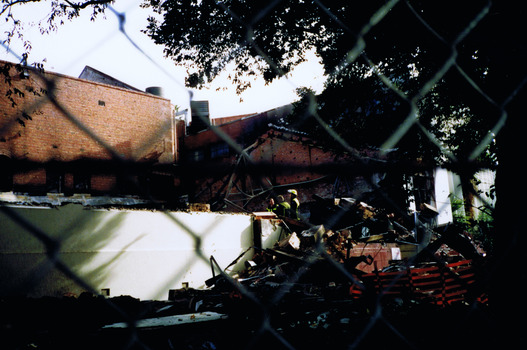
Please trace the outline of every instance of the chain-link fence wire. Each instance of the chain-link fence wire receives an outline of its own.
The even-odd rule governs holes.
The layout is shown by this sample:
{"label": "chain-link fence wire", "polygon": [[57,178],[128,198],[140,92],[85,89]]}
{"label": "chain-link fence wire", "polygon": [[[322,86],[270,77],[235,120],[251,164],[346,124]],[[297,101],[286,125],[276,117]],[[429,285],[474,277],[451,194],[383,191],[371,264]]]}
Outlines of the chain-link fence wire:
{"label": "chain-link fence wire", "polygon": [[[507,120],[507,106],[524,84],[524,78],[519,86],[510,88],[511,92],[502,104],[492,99],[463,69],[457,61],[457,48],[489,13],[492,2],[479,7],[472,18],[466,18],[462,28],[454,38],[448,39],[437,32],[408,1],[391,0],[380,6],[358,33],[348,27],[338,14],[325,6],[324,1],[314,1],[317,7],[341,29],[355,39],[341,62],[329,76],[336,76],[345,68],[361,60],[371,67],[371,71],[384,86],[408,104],[409,112],[399,126],[383,144],[381,149],[393,149],[415,125],[440,152],[449,163],[461,167],[465,165],[419,120],[419,103],[449,71],[456,70],[471,87],[497,112],[492,118],[494,126],[474,147],[468,158],[469,162],[474,161],[486,150]],[[368,57],[368,35],[385,17],[393,15],[393,9],[402,7],[413,15],[422,26],[414,30],[425,31],[443,43],[446,57],[437,60],[434,74],[414,93],[408,95]],[[259,347],[263,343],[277,345],[284,348],[296,348],[301,333],[284,331],[271,316],[275,305],[294,302],[288,296],[303,274],[296,274],[275,289],[270,299],[264,301],[254,291],[239,283],[223,272],[220,267],[220,272],[247,302],[250,311],[257,321],[252,326],[251,332],[243,346],[247,348]],[[407,324],[403,326],[390,315],[395,310],[392,304],[389,308],[379,296],[373,299],[366,314],[352,313],[365,322],[341,321],[341,330],[346,325],[353,329],[340,333],[330,332],[326,334],[319,332],[321,337],[336,337],[345,348],[360,348],[366,344],[372,345],[370,337],[376,337],[379,329],[385,330],[382,336],[396,339],[394,343],[418,349],[422,344],[409,337],[406,332]],[[24,231],[38,239],[45,247],[48,259],[39,271],[45,275],[51,267],[57,269],[78,285],[98,296],[100,292],[73,272],[61,258],[60,253],[61,241],[53,238],[44,231],[21,217],[7,206],[2,206],[1,210]],[[29,110],[37,108],[42,104],[50,102],[77,128],[104,147],[112,155],[112,160],[127,170],[134,163],[124,157],[105,140],[83,123],[54,97],[55,82],[43,74],[35,71],[45,82],[47,91]],[[315,120],[319,126],[358,162],[359,166],[366,174],[372,171],[370,166],[358,152],[335,130],[319,116],[317,97],[309,95],[307,117]],[[279,67],[252,38],[252,23],[247,23],[224,2],[216,2],[217,7],[225,12],[247,30],[246,42],[278,75],[282,75]],[[196,261],[210,262],[210,257],[204,255],[200,245],[205,236],[200,232],[196,232],[180,221],[169,211],[164,211],[165,215],[188,234],[195,242],[194,258],[174,274],[175,281]],[[328,253],[325,246],[321,244],[315,248],[315,253],[304,260],[302,270],[308,270],[321,258],[329,263],[328,268],[337,271],[348,279],[350,283],[357,284],[357,279]],[[207,120],[203,119],[214,132],[238,154],[237,163],[242,161],[254,167],[249,173],[255,175],[270,164],[256,164],[245,148]],[[126,347],[148,348],[136,330],[137,315],[133,316],[107,300],[108,304],[119,312],[128,323],[131,332]],[[126,13],[119,13],[109,5],[107,13],[118,18],[120,32],[138,51],[149,59],[152,65],[158,66],[139,45],[128,35],[126,27]],[[490,320],[489,315],[473,301],[459,316],[471,323],[475,318]],[[254,176],[260,188],[252,197],[263,197],[270,194],[277,188],[266,177]],[[270,15],[272,9],[282,1],[272,1],[259,13],[253,22]],[[147,149],[154,144],[158,135],[163,134],[170,125],[170,120],[142,146]],[[141,194],[142,188],[132,175],[127,178]],[[21,117],[15,116],[9,123],[4,123],[1,134]],[[185,85],[166,71],[166,78],[174,80],[179,84]],[[387,339],[376,339],[383,344],[391,344]],[[482,344],[473,339],[463,344]],[[23,62],[24,58],[20,53],[12,52]],[[459,337],[463,332],[457,329],[452,333]],[[168,338],[166,348],[174,348]],[[335,340],[326,339],[328,344],[336,344]],[[422,333],[426,327],[416,327]],[[408,208],[399,208],[406,214]],[[148,193],[142,192],[143,196],[148,197]],[[486,207],[493,209],[490,202]],[[128,172],[122,171],[125,178]],[[421,322],[430,322],[429,318]],[[428,344],[434,347],[438,344]],[[311,331],[308,327],[305,332]]]}

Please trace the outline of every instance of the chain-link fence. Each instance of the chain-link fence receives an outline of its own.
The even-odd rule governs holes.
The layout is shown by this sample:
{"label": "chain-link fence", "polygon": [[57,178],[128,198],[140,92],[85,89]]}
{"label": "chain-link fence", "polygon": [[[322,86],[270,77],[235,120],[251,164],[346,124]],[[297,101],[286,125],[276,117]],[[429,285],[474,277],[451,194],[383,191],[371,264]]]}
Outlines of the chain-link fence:
{"label": "chain-link fence", "polygon": [[[495,170],[495,139],[508,117],[507,108],[522,87],[525,77],[514,77],[497,98],[486,92],[488,86],[481,83],[490,72],[480,58],[486,49],[477,31],[497,14],[491,1],[460,8],[450,4],[437,6],[437,17],[422,2],[390,1],[374,6],[364,22],[355,21],[348,11],[350,6],[323,1],[311,1],[313,28],[318,17],[349,44],[326,75],[331,96],[305,93],[296,107],[272,120],[271,113],[258,115],[265,123],[263,131],[245,123],[242,135],[202,117],[206,130],[188,135],[172,134],[179,124],[172,114],[154,127],[132,153],[127,153],[127,144],[116,146],[112,135],[86,124],[86,115],[73,113],[58,91],[61,77],[22,65],[4,65],[5,99],[14,111],[25,99],[34,101],[17,114],[3,113],[0,132],[4,146],[23,136],[27,124],[44,116],[28,113],[51,103],[59,118],[67,121],[75,138],[89,138],[104,150],[99,158],[69,161],[56,157],[43,164],[28,157],[17,159],[1,147],[4,196],[1,225],[43,245],[45,257],[19,291],[26,295],[53,270],[59,280],[72,282],[94,297],[22,299],[5,296],[3,302],[2,333],[9,348],[105,347],[122,348],[301,348],[323,346],[338,348],[377,348],[383,346],[401,348],[485,347],[501,343],[495,329],[500,323],[488,309],[485,272],[493,271],[481,250],[492,252],[493,183],[480,192],[473,175],[483,170]],[[193,251],[183,267],[174,267],[166,273],[177,280],[197,261],[212,267],[212,277],[205,290],[171,290],[170,301],[159,304],[119,298],[101,298],[104,293],[80,275],[60,249],[79,226],[92,228],[93,240],[106,240],[112,223],[71,222],[58,238],[52,223],[40,227],[17,211],[22,206],[90,201],[92,207],[100,194],[106,197],[103,207],[124,208],[129,205],[158,212],[189,237]],[[202,248],[207,235],[173,213],[191,202],[207,202],[215,211],[265,212],[268,199],[284,195],[291,187],[301,192],[301,221],[282,218],[279,245],[269,249],[255,243],[241,276],[234,278]],[[251,17],[227,1],[212,4],[218,17],[241,27],[245,44],[274,75],[282,75],[284,68],[253,31],[262,19],[278,16],[277,8],[294,8],[304,2],[274,1],[264,5]],[[301,163],[290,152],[283,163],[273,161],[283,149],[262,148],[261,155],[254,150],[282,137],[285,147],[308,147],[313,154],[322,149],[319,162]],[[439,199],[436,189],[437,161],[456,175],[463,191]],[[164,316],[169,308],[194,311],[192,321],[155,327],[142,327],[145,316]],[[155,151],[160,139],[177,150],[169,161],[137,162]],[[351,127],[342,119],[386,115],[392,119],[375,119],[376,131]],[[363,80],[366,98],[341,81],[355,66]],[[224,155],[222,164],[215,162],[212,153],[201,157],[192,142],[208,142],[215,137],[214,154]],[[108,7],[105,15],[118,17],[123,40],[130,40],[139,51],[147,55],[127,34],[126,15]],[[14,177],[27,185],[45,168],[46,181],[13,190]],[[452,209],[456,224],[438,225],[436,215]],[[38,88],[19,90],[15,84],[29,74]],[[89,173],[101,179],[116,177],[95,191],[94,181],[81,176]],[[63,194],[69,180],[56,174],[81,173],[70,180],[71,193]],[[372,148],[368,141],[388,131],[390,135]],[[113,321],[123,321],[123,326],[102,330],[98,326]],[[410,55],[390,55],[406,45],[414,47]],[[311,35],[327,36],[329,52],[338,44],[330,35],[318,32]],[[399,17],[403,23],[390,34],[384,23],[397,23]],[[361,132],[362,150],[354,141],[353,130]],[[392,264],[377,266],[383,253]],[[95,194],[81,199],[76,194],[89,190]],[[20,247],[3,252],[3,262]],[[400,250],[403,245],[412,248],[408,256]],[[219,317],[213,321],[199,322],[201,317]],[[19,197],[9,204],[5,193]],[[60,320],[45,324],[56,315]],[[213,231],[214,223],[202,230]],[[99,107],[109,104],[100,98]],[[400,40],[386,46],[393,37]],[[477,202],[479,214],[472,212]],[[13,52],[24,62],[22,53]]]}

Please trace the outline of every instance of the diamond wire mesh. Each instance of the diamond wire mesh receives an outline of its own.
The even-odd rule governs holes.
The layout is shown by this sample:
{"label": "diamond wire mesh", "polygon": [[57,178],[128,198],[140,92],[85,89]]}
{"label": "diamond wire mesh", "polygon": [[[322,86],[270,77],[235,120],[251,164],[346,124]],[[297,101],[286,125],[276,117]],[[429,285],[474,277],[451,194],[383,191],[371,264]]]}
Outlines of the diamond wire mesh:
{"label": "diamond wire mesh", "polygon": [[[454,38],[449,39],[436,32],[435,28],[425,20],[410,2],[394,0],[387,2],[373,13],[369,20],[357,33],[348,27],[343,19],[322,1],[313,1],[322,13],[355,39],[341,62],[329,76],[337,76],[339,72],[361,60],[367,64],[380,83],[409,105],[409,112],[389,138],[382,145],[382,149],[393,149],[413,127],[417,126],[422,133],[440,152],[447,161],[453,164],[460,162],[420,120],[420,103],[449,72],[455,69],[483,99],[496,108],[491,131],[481,137],[479,144],[474,144],[468,160],[473,161],[483,153],[503,126],[507,118],[506,108],[522,85],[515,88],[502,104],[495,101],[482,90],[457,61],[458,47],[488,14],[491,6],[490,2],[478,8],[473,17],[467,18]],[[418,90],[412,93],[406,92],[368,56],[368,35],[385,17],[394,16],[394,9],[410,12],[422,26],[415,30],[424,30],[443,44],[447,56],[436,61],[434,71]],[[406,347],[419,348],[423,345],[420,341],[409,337],[406,328],[410,325],[400,323],[401,319],[392,316],[398,305],[387,305],[378,297],[369,306],[372,310],[364,311],[367,316],[356,311],[352,313],[364,322],[351,322],[348,330],[339,329],[340,333],[332,329],[325,332],[306,328],[303,332],[317,332],[319,337],[329,337],[324,342],[352,349],[373,345],[371,337],[378,335],[379,329],[396,344],[402,344]],[[297,348],[298,338],[306,335],[299,332],[287,332],[275,324],[271,316],[274,305],[291,302],[289,295],[299,276],[278,287],[270,300],[260,300],[260,296],[224,275],[239,291],[257,320],[253,325],[246,343],[241,344],[247,348],[259,347],[263,343],[285,348]],[[72,272],[57,253],[61,243],[50,237],[46,232],[26,221],[6,206],[0,209],[23,229],[41,241],[46,247],[48,262],[78,284],[96,294],[100,293]],[[46,80],[47,94],[38,103],[49,101],[59,109],[63,117],[68,119],[78,128],[105,147],[112,155],[114,161],[126,165],[127,161],[101,137],[88,128],[54,98],[54,81]],[[217,7],[227,13],[247,31],[247,44],[278,74],[282,73],[279,67],[251,37],[252,23],[245,23],[240,15],[232,10],[226,2],[217,2]],[[337,144],[361,160],[352,146],[318,114],[319,108],[317,100],[313,95],[308,98],[308,113]],[[325,247],[319,245],[316,250],[316,254],[304,261],[304,268],[309,268],[320,256],[330,262],[329,268],[339,271],[354,283],[354,278],[326,252]],[[136,317],[112,304],[128,320],[131,334],[125,347],[148,348],[135,329]],[[166,215],[178,225],[182,227],[195,242],[195,260],[210,261],[199,248],[202,237],[166,211]],[[258,166],[242,146],[219,129],[209,125],[246,162]],[[119,27],[124,39],[130,41],[140,53],[149,56],[126,33],[126,13],[119,13],[109,6],[109,15],[115,15],[119,20]],[[474,304],[464,309],[465,313],[458,315],[467,320],[477,318],[487,320],[490,316]],[[269,15],[282,1],[275,1],[263,8],[254,22]],[[261,191],[253,197],[274,190],[268,182],[260,182]],[[173,338],[168,337],[163,348],[173,348]],[[470,338],[466,344],[480,344],[476,339]],[[389,345],[391,341],[376,339],[380,343]],[[463,333],[455,329],[451,331],[455,336]],[[152,135],[150,142],[154,143],[157,135]],[[433,347],[440,347],[441,344],[427,344]],[[9,124],[4,124],[4,130],[8,130]],[[418,332],[424,329],[414,325]],[[149,144],[145,144],[143,148],[148,149]],[[168,78],[173,79],[170,74],[166,73]],[[208,344],[202,343],[202,349]]]}

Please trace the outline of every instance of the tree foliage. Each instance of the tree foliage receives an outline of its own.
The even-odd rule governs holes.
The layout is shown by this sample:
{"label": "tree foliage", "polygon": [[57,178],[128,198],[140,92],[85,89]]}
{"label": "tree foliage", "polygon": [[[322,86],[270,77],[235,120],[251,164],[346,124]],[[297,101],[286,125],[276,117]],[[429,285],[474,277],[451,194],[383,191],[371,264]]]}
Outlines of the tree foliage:
{"label": "tree foliage", "polygon": [[[324,134],[321,119],[351,145],[383,145],[414,112],[418,120],[396,144],[423,157],[444,161],[444,150],[466,160],[474,147],[493,126],[496,115],[489,116],[489,109],[498,113],[496,98],[483,97],[479,90],[491,88],[496,62],[495,48],[504,44],[494,33],[513,10],[501,5],[491,5],[486,1],[472,1],[468,4],[455,1],[322,1],[275,1],[265,2],[242,0],[172,0],[164,1],[150,0],[143,5],[153,7],[157,15],[150,18],[146,32],[157,43],[164,46],[166,55],[189,70],[188,86],[201,87],[209,83],[230,63],[234,63],[235,70],[230,77],[240,93],[250,85],[250,77],[260,75],[268,82],[289,73],[304,60],[308,50],[315,50],[328,78],[325,90],[316,100],[316,107],[302,102],[306,108],[297,114],[296,126],[330,141],[333,136]],[[317,112],[321,118],[317,121],[304,117],[311,112]],[[431,132],[423,136],[423,130]]]}

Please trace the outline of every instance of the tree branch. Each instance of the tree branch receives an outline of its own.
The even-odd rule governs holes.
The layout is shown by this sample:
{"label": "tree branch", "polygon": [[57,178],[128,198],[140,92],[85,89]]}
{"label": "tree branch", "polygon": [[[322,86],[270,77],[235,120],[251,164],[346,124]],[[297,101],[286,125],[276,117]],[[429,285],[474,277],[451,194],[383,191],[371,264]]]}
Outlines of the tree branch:
{"label": "tree branch", "polygon": [[71,6],[69,7],[71,7],[75,9],[83,9],[89,6],[98,5],[103,5],[108,4],[114,2],[114,0],[96,0],[86,1],[82,3],[73,3],[70,1],[66,1],[68,0],[64,1]]}

